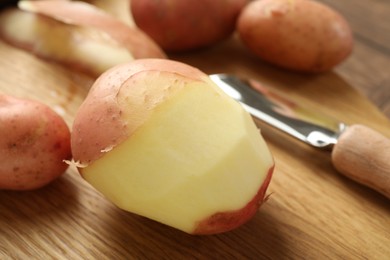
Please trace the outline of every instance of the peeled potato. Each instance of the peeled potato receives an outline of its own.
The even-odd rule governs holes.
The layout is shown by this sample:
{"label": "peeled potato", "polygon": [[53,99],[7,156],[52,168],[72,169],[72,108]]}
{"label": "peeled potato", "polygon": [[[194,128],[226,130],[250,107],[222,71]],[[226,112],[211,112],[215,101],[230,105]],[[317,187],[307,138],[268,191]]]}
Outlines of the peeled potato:
{"label": "peeled potato", "polygon": [[68,127],[62,118],[46,105],[36,101],[15,98],[10,96],[0,95],[0,189],[13,190],[27,190],[36,189],[44,186],[60,176],[64,173],[68,166],[64,161],[71,159],[70,140],[70,132]]}
{"label": "peeled potato", "polygon": [[274,167],[274,160],[264,140],[249,114],[240,105],[215,85],[207,75],[192,66],[166,59],[139,59],[110,69],[101,75],[95,82],[76,115],[73,125],[71,138],[73,158],[82,177],[117,206],[125,210],[154,220],[191,234],[212,234],[224,232],[237,228],[251,219],[266,199],[266,191],[271,179]]}
{"label": "peeled potato", "polygon": [[151,57],[166,58],[165,54],[158,45],[154,42],[142,31],[125,23],[93,5],[78,1],[22,1],[18,3],[19,8],[10,8],[0,12],[0,38],[17,47],[27,50],[42,58],[58,62],[75,69],[83,71],[95,77],[99,76],[104,71],[114,66],[134,59]]}
{"label": "peeled potato", "polygon": [[131,15],[129,11],[130,5],[130,1],[128,0],[122,1],[124,0],[109,0],[111,1],[103,0],[83,0],[83,1],[91,4],[105,11],[109,14],[115,17],[120,20],[124,23],[130,26],[134,27],[134,22]]}
{"label": "peeled potato", "polygon": [[278,66],[294,70],[308,72],[319,72],[329,70],[343,61],[351,53],[353,45],[353,38],[351,30],[346,20],[339,14],[330,8],[316,1],[304,0],[258,0],[252,2],[246,6],[240,15],[237,25],[237,29],[242,40],[247,47],[260,58]]}

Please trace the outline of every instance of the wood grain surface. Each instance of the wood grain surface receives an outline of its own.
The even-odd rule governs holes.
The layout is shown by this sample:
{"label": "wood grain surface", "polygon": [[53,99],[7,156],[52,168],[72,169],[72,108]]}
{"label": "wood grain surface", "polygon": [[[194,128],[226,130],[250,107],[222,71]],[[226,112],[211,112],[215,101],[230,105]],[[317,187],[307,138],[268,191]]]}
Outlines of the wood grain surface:
{"label": "wood grain surface", "polygon": [[[0,259],[390,259],[390,201],[383,196],[340,175],[332,166],[329,152],[314,149],[268,127],[261,122],[257,122],[275,158],[276,166],[274,176],[269,188],[270,198],[251,221],[238,229],[224,234],[209,236],[192,236],[147,219],[116,208],[82,179],[74,168],[70,168],[62,177],[42,189],[26,192],[0,191]],[[172,59],[183,61],[198,67],[207,73],[227,72],[260,80],[269,86],[282,91],[300,103],[350,124],[361,123],[370,126],[390,138],[390,26],[390,2],[378,0],[322,0],[344,14],[350,22],[356,37],[355,49],[351,57],[344,63],[330,72],[313,75],[298,74],[273,67],[252,56],[235,37],[214,47],[180,55],[171,55]],[[39,100],[49,105],[65,118],[70,127],[73,117],[92,83],[93,79],[53,63],[41,60],[23,51],[14,48],[0,41],[0,92]]]}

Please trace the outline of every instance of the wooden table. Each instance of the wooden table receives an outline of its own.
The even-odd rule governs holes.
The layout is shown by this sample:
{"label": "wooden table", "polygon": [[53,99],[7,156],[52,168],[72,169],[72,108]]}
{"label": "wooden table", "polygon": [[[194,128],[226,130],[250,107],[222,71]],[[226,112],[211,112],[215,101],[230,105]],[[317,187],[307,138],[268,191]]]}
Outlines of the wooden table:
{"label": "wooden table", "polygon": [[342,13],[350,23],[353,31],[356,44],[352,56],[342,65],[338,67],[335,71],[349,82],[353,87],[357,89],[367,97],[390,118],[390,2],[378,0],[365,0],[359,1],[347,0],[343,1],[331,0],[321,0],[320,2],[327,4]]}
{"label": "wooden table", "polygon": [[[331,164],[328,152],[313,149],[259,123],[262,132],[274,156],[276,164],[274,176],[269,188],[270,198],[251,221],[238,229],[224,234],[209,236],[192,236],[144,218],[118,209],[82,180],[75,169],[71,168],[60,178],[44,188],[26,192],[0,191],[0,259],[390,259],[390,202],[385,197],[344,177],[335,171]],[[228,72],[258,79],[270,86],[285,92],[300,103],[349,123],[364,123],[390,137],[390,2],[381,0],[322,0],[341,12],[349,20],[355,35],[355,48],[351,57],[333,71],[316,75],[304,75],[278,69],[255,58],[234,38],[208,49],[181,55],[172,55],[171,58],[187,62],[209,73]],[[92,83],[92,79],[52,63],[42,61],[29,54],[9,46],[0,41],[0,92],[41,100],[60,113],[71,127],[73,117]]]}

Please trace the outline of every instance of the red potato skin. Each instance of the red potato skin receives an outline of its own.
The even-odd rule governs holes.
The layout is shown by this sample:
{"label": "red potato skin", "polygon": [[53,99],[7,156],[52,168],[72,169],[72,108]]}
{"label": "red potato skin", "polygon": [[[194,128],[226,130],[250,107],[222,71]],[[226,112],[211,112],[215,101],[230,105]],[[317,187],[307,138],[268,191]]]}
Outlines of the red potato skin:
{"label": "red potato skin", "polygon": [[[32,53],[38,57],[50,61],[59,62],[64,65],[77,70],[85,72],[92,76],[96,76],[96,72],[92,69],[78,60],[72,59],[71,55],[68,55],[66,58],[58,59],[53,53],[49,54],[42,50],[42,46],[45,46],[45,34],[43,33],[36,35],[38,39],[29,41],[20,41],[19,39],[15,38],[13,34],[8,33],[6,29],[7,24],[6,21],[7,16],[29,16],[33,19],[33,23],[28,25],[33,25],[37,27],[41,27],[44,25],[48,28],[55,30],[56,29],[61,28],[71,36],[72,27],[68,25],[53,19],[52,18],[23,11],[16,8],[9,8],[4,10],[0,14],[0,38],[8,44],[27,51]],[[61,53],[63,50],[59,49],[57,53]],[[68,44],[74,44],[72,41]]]}
{"label": "red potato skin", "polygon": [[[148,90],[146,85],[144,89],[133,89],[125,90],[128,86],[132,86],[131,80],[141,80],[145,78],[150,77],[157,73],[169,73],[176,74],[176,77],[182,76],[183,80],[196,81],[200,81],[209,80],[207,75],[192,66],[188,66],[178,62],[166,59],[139,59],[131,62],[113,67],[101,75],[95,82],[91,88],[86,98],[78,110],[73,124],[71,142],[73,158],[78,163],[82,165],[87,165],[98,159],[105,154],[102,151],[109,147],[113,147],[119,144],[130,136],[140,125],[147,120],[148,111],[152,111],[153,106],[157,106],[172,94],[176,90],[166,86],[162,86],[148,95],[148,100],[143,100],[144,93]],[[142,114],[137,114],[132,116],[131,124],[128,124],[129,119],[124,119],[128,110],[119,103],[123,93],[127,93],[139,98],[138,105],[142,107],[133,111],[146,111]],[[94,135],[89,134],[91,129],[101,129],[94,132]],[[133,108],[137,105],[133,103]]]}
{"label": "red potato skin", "polygon": [[241,10],[248,2],[248,0],[189,0],[185,1],[179,0],[163,0],[159,1],[147,0],[131,0],[131,10],[134,20],[138,27],[148,34],[152,38],[166,51],[171,52],[178,52],[201,48],[214,44],[230,36],[235,28],[236,20]]}
{"label": "red potato skin", "polygon": [[256,0],[247,5],[243,10],[238,19],[237,26],[237,30],[244,44],[255,54],[262,59],[278,66],[297,71],[308,72],[321,72],[329,70],[340,63],[348,57],[352,51],[353,47],[353,35],[348,23],[341,15],[325,5],[315,1],[301,0]]}
{"label": "red potato skin", "polygon": [[[54,61],[71,68],[86,73],[95,78],[110,67],[128,60],[143,58],[167,58],[167,56],[159,46],[146,34],[137,28],[128,25],[98,8],[92,5],[79,1],[23,1],[20,8],[10,8],[0,11],[0,37],[9,44],[27,51],[43,59]],[[126,51],[129,57],[117,54],[115,50]],[[96,49],[90,46],[105,46],[106,49]],[[89,43],[89,49],[85,50]]]}
{"label": "red potato skin", "polygon": [[64,120],[49,107],[41,103],[31,100],[15,98],[10,96],[0,95],[0,189],[11,190],[30,190],[42,187],[54,180],[64,173],[68,166],[64,161],[71,159],[70,140],[70,131]]}
{"label": "red potato skin", "polygon": [[217,213],[204,220],[199,222],[194,231],[193,234],[198,235],[205,235],[216,234],[225,232],[230,231],[237,228],[252,219],[260,207],[268,198],[268,196],[265,196],[269,185],[271,181],[274,169],[274,164],[269,170],[266,177],[261,186],[257,194],[246,206],[239,210],[229,212],[225,212]]}
{"label": "red potato skin", "polygon": [[166,54],[161,49],[150,37],[136,27],[129,26],[118,19],[110,15],[104,11],[94,6],[84,2],[78,1],[63,1],[42,0],[38,1],[26,1],[22,9],[44,15],[67,24],[78,26],[82,26],[95,28],[107,33],[116,41],[128,49],[136,59],[141,58],[166,58]]}

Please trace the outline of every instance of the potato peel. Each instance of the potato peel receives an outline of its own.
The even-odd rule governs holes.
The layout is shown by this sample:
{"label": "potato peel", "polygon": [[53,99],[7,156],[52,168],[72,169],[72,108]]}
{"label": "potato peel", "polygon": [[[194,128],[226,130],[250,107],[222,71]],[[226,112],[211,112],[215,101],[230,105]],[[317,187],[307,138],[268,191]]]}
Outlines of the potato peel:
{"label": "potato peel", "polygon": [[79,162],[81,161],[75,161],[72,159],[70,160],[63,160],[63,162],[70,166],[80,168],[85,168],[90,164],[84,163]]}

